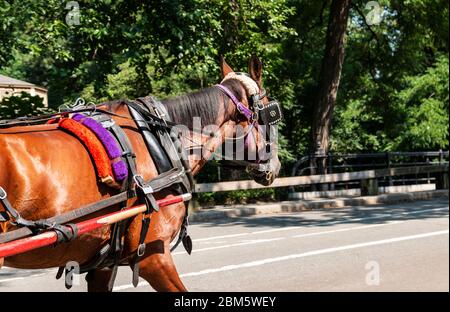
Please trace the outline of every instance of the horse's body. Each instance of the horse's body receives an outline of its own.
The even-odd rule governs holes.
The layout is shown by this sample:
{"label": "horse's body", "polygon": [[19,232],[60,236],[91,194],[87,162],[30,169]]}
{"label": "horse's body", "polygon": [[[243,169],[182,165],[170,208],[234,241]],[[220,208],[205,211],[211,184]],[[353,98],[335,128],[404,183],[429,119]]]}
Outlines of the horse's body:
{"label": "horse's body", "polygon": [[[8,197],[13,206],[19,211],[24,218],[35,219],[47,218],[99,200],[110,195],[108,188],[98,182],[92,162],[89,155],[79,140],[71,135],[56,129],[54,125],[43,126],[21,127],[1,131],[0,140],[0,158],[3,163],[1,168],[8,168],[0,173],[0,183],[8,192]],[[5,265],[13,267],[33,269],[63,266],[69,261],[75,261],[81,264],[85,263],[95,256],[101,246],[109,240],[110,228],[106,227],[100,230],[89,233],[70,243],[41,249],[5,259]],[[152,263],[149,267],[158,267],[159,258],[171,262],[168,246],[180,227],[185,212],[184,205],[177,204],[166,207],[156,214],[152,215],[152,225],[149,232],[151,242],[163,242],[167,245],[156,244],[156,250],[146,252],[154,254],[144,261]],[[137,170],[147,181],[158,174],[140,134],[132,123],[129,128],[124,127],[136,154]],[[128,232],[125,255],[136,250],[141,217],[133,220]],[[184,287],[168,287],[161,290],[184,290]],[[128,122],[125,120],[117,120],[122,126]],[[158,199],[165,194],[157,194]],[[142,274],[147,273],[144,267]],[[111,207],[112,211],[118,207]]]}
{"label": "horse's body", "polygon": [[[92,160],[81,142],[73,136],[58,129],[56,125],[41,125],[39,126],[16,127],[0,130],[0,184],[8,193],[8,199],[24,218],[34,220],[52,217],[112,195],[115,191],[98,182]],[[150,228],[146,238],[147,247],[143,259],[140,263],[140,276],[147,280],[158,291],[186,291],[177,273],[170,252],[170,242],[176,237],[186,212],[184,204],[175,204],[163,208],[157,213],[152,214]],[[65,266],[68,261],[75,261],[81,264],[88,262],[110,238],[110,227],[103,228],[83,235],[72,242],[44,248],[7,258],[4,264],[11,267],[33,269]],[[157,171],[140,133],[133,120],[119,117],[112,117],[123,128],[131,143],[136,156],[137,171],[147,181],[158,175]],[[220,135],[215,138],[199,136],[193,138],[208,147],[207,155],[221,145],[227,135],[224,125],[228,125],[233,122],[231,117],[235,115],[235,109],[224,97],[222,101],[217,101],[215,124],[220,128]],[[131,220],[125,235],[125,246],[124,255],[132,256],[137,249],[142,218],[138,216]],[[107,269],[97,269],[88,281],[88,290],[93,291],[106,290],[111,270]],[[119,115],[130,116],[126,105],[115,104],[103,107]],[[200,170],[207,158],[195,159],[191,157],[190,164],[194,174]],[[157,199],[171,194],[166,191],[154,195]],[[3,225],[3,231],[8,231],[14,228],[10,225]],[[101,212],[117,210],[117,205]],[[174,111],[169,101],[166,105],[170,111]],[[202,103],[190,103],[195,106]],[[184,142],[188,147],[190,142]]]}

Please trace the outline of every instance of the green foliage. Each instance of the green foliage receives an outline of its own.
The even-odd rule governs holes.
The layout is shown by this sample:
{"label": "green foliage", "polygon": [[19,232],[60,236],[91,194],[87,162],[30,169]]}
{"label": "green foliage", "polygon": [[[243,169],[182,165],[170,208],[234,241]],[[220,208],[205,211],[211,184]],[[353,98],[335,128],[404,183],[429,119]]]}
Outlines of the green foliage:
{"label": "green foliage", "polygon": [[198,203],[204,207],[207,206],[211,206],[219,204],[224,204],[228,205],[233,204],[240,204],[253,203],[273,201],[279,200],[279,197],[275,189],[269,188],[268,189],[246,190],[212,193],[214,192],[196,194],[195,199]]}
{"label": "green foliage", "polygon": [[14,95],[9,97],[5,97],[0,103],[0,119],[13,119],[19,117],[27,117],[40,115],[51,112],[51,110],[45,107],[43,103],[43,99],[38,96],[33,96],[26,92],[22,91],[19,95]]}
{"label": "green foliage", "polygon": [[[330,1],[292,0],[149,0],[100,0],[80,1],[80,24],[69,26],[65,20],[69,10],[65,8],[66,0],[0,0],[0,73],[49,88],[49,105],[54,108],[82,96],[88,101],[96,102],[119,98],[133,98],[151,93],[162,98],[180,94],[216,83],[220,78],[218,59],[221,53],[235,70],[246,71],[248,57],[255,53],[263,60],[265,88],[282,103],[286,119],[280,130],[280,154],[285,164],[308,153],[313,112],[320,69],[324,48]],[[378,0],[383,10],[381,24],[368,26],[364,20],[368,12],[365,0],[353,0],[347,35],[345,60],[333,120],[331,139],[333,152],[370,152],[394,150],[448,149],[448,77],[449,29],[448,0]]]}
{"label": "green foliage", "polygon": [[365,111],[365,104],[364,100],[350,100],[345,107],[338,106],[336,110],[336,119],[340,121],[335,127],[333,134],[333,139],[331,144],[331,150],[335,152],[346,153],[354,153],[372,151],[378,151],[382,149],[382,142],[384,133],[380,131],[373,133],[370,128],[370,124],[379,124],[382,122],[381,117],[369,111]]}
{"label": "green foliage", "polygon": [[425,149],[429,150],[442,148],[443,149],[448,149],[449,104],[449,95],[448,91],[449,81],[449,63],[448,56],[440,56],[435,66],[428,68],[423,75],[409,76],[405,77],[405,87],[397,94],[398,102],[398,106],[397,110],[403,113],[404,122],[398,127],[398,134],[393,141],[392,148],[397,149],[408,150]]}
{"label": "green foliage", "polygon": [[[375,152],[379,151],[448,149],[448,36],[448,1],[436,0],[392,1],[379,1],[384,7],[383,21],[378,25],[373,25],[369,28],[363,23],[363,17],[353,10],[349,31],[345,62],[334,116],[332,134],[332,150],[336,152]],[[364,1],[356,1],[355,5],[364,13]]]}

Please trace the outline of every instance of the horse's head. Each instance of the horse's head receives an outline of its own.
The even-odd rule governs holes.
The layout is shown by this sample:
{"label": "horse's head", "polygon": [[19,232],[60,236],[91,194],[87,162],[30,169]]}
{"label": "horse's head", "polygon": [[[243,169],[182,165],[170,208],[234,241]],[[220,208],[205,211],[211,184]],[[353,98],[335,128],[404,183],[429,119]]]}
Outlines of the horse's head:
{"label": "horse's head", "polygon": [[[277,124],[282,118],[281,110],[277,101],[271,101],[263,88],[262,73],[262,62],[256,57],[250,57],[248,68],[248,74],[233,71],[221,56],[220,64],[222,75],[222,81],[218,86],[233,104],[228,105],[232,118],[231,128],[226,138],[224,146],[225,150],[225,156],[232,154],[233,158],[225,157],[233,166],[244,167],[257,183],[264,185],[270,185],[278,175],[281,165],[278,157]],[[231,153],[227,153],[230,148],[235,150]],[[226,146],[231,140],[234,144]]]}

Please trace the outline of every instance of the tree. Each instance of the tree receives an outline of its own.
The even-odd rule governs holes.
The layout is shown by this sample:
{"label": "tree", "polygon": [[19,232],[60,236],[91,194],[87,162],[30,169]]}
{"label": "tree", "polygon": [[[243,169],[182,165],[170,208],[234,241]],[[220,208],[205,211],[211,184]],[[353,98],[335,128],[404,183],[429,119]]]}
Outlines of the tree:
{"label": "tree", "polygon": [[[372,152],[409,149],[413,150],[447,148],[446,142],[448,91],[444,91],[448,80],[448,71],[442,70],[448,62],[449,43],[448,36],[449,23],[448,0],[376,0],[382,12],[380,24],[368,25],[366,18],[370,13],[366,0],[352,0],[348,11],[350,1],[312,0],[147,0],[80,0],[80,24],[70,26],[65,19],[69,11],[64,0],[0,0],[0,73],[46,87],[49,91],[49,105],[54,108],[64,103],[72,102],[80,96],[95,103],[116,98],[133,98],[151,93],[161,99],[217,83],[219,75],[218,56],[222,53],[234,67],[245,70],[247,57],[256,53],[264,63],[264,84],[270,95],[279,100],[285,112],[285,123],[280,129],[280,151],[283,155],[284,169],[290,171],[290,161],[313,151],[320,136],[320,145],[334,152]],[[343,29],[332,27],[335,20]],[[345,63],[341,63],[345,44]],[[338,7],[345,8],[340,15]]]}
{"label": "tree", "polygon": [[[326,38],[326,43],[325,50],[321,67],[320,76],[318,85],[316,105],[313,116],[313,122],[311,132],[311,146],[313,154],[327,154],[329,150],[330,140],[330,133],[332,118],[341,76],[344,59],[345,49],[345,39],[351,0],[333,0],[331,5]],[[325,168],[324,160],[320,167]]]}

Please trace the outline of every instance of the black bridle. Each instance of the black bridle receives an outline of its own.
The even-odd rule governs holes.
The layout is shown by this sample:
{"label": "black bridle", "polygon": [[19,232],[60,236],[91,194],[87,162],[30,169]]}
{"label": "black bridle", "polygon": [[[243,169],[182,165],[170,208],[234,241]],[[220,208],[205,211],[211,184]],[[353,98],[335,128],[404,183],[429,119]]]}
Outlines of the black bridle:
{"label": "black bridle", "polygon": [[[239,138],[244,137],[245,146],[248,147],[248,139],[254,128],[261,133],[264,133],[264,145],[265,153],[269,155],[268,159],[262,160],[258,157],[262,150],[258,150],[256,161],[254,162],[246,160],[228,159],[221,160],[220,164],[227,167],[240,168],[245,168],[248,173],[258,176],[265,174],[267,180],[270,180],[272,173],[271,171],[272,147],[275,138],[275,127],[283,118],[282,111],[279,102],[275,100],[271,100],[267,95],[265,89],[260,89],[261,92],[248,96],[249,107],[245,106],[226,86],[219,84],[217,86],[225,95],[229,97],[236,107],[240,119],[248,122],[249,128],[244,135]],[[262,103],[265,96],[270,100],[267,104]],[[245,73],[235,73],[239,75],[244,75],[251,79],[249,75]],[[262,127],[263,125],[266,129],[266,132]],[[230,140],[237,140],[237,137]]]}

